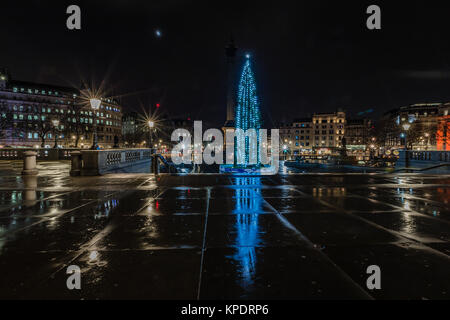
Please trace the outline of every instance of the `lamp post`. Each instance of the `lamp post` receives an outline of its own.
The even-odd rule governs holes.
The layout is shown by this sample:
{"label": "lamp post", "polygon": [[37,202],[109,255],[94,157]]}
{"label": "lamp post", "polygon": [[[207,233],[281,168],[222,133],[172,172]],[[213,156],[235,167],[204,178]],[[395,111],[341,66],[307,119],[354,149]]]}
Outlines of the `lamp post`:
{"label": "lamp post", "polygon": [[94,129],[93,134],[93,142],[91,148],[93,150],[97,150],[98,148],[97,126],[96,112],[100,108],[101,100],[97,98],[91,98],[90,101],[91,108],[94,110],[93,124]]}
{"label": "lamp post", "polygon": [[402,126],[405,132],[404,134],[405,144],[405,167],[409,167],[409,157],[408,152],[407,137],[407,133],[411,126],[411,124],[409,123],[404,123]]}
{"label": "lamp post", "polygon": [[58,136],[58,132],[59,132],[58,128],[60,121],[58,119],[54,119],[53,118],[52,123],[54,127],[55,143],[53,148],[56,149],[58,146],[58,140],[57,142]]}
{"label": "lamp post", "polygon": [[283,144],[283,156],[284,160],[287,160],[288,147],[289,146],[285,144],[284,146]]}
{"label": "lamp post", "polygon": [[152,131],[154,127],[154,121],[150,120],[148,122],[149,130],[149,134],[148,145],[151,150],[152,147],[152,138],[151,140]]}
{"label": "lamp post", "polygon": [[409,149],[408,148],[407,143],[407,133],[411,126],[412,125],[408,123],[404,123],[402,126],[405,132],[404,131],[405,137],[405,150]]}

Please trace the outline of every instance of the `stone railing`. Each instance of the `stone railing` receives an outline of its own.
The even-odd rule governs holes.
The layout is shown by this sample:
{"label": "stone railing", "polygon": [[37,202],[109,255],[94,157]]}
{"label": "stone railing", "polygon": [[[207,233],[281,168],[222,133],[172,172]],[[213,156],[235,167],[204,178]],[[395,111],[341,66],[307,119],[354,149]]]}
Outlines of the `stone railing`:
{"label": "stone railing", "polygon": [[412,169],[421,170],[435,167],[442,171],[450,173],[450,151],[426,151],[400,150],[399,158],[396,164],[396,169]]}
{"label": "stone railing", "polygon": [[84,176],[101,175],[106,173],[123,172],[121,173],[136,172],[145,172],[146,169],[150,173],[151,163],[151,149],[112,149],[110,150],[84,150],[72,152],[72,162],[71,175],[74,176],[80,175]]}
{"label": "stone railing", "polygon": [[24,148],[0,148],[0,160],[23,160],[25,152],[30,151],[36,152],[36,156],[37,160],[44,161],[70,160],[71,156],[70,157],[70,153],[79,149],[46,149]]}

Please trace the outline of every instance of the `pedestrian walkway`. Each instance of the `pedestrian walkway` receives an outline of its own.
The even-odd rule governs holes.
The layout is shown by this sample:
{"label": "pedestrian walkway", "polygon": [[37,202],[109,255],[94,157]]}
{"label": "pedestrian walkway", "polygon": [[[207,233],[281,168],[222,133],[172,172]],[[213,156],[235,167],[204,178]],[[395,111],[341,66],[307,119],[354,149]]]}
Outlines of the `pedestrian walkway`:
{"label": "pedestrian walkway", "polygon": [[[69,163],[39,163],[39,177],[21,177],[13,164],[0,163],[0,298],[49,298],[90,299],[127,298],[152,299],[448,299],[450,286],[448,271],[450,264],[450,177],[412,174],[383,175],[363,174],[299,174],[258,177],[238,177],[222,175],[179,175],[115,174],[98,177],[69,177]],[[81,290],[68,290],[66,286],[67,268],[70,264],[81,267]],[[369,290],[366,285],[367,269],[372,264],[381,268],[381,290]]]}

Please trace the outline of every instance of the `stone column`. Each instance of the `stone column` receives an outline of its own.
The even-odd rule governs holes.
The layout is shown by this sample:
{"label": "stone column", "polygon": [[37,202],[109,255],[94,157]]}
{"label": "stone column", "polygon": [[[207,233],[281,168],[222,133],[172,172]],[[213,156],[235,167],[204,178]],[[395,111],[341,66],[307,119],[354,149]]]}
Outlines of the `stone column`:
{"label": "stone column", "polygon": [[38,171],[36,167],[36,159],[37,153],[34,151],[25,151],[23,154],[23,168],[22,175],[37,175]]}
{"label": "stone column", "polygon": [[80,151],[74,151],[70,153],[71,157],[71,166],[70,175],[73,176],[79,176],[81,175],[82,155]]}

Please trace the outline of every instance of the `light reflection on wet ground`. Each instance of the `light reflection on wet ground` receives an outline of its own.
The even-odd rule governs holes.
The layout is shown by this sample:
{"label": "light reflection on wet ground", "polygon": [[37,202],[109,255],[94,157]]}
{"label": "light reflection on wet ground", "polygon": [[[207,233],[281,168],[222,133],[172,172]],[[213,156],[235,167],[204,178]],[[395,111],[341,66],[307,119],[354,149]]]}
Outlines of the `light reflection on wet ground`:
{"label": "light reflection on wet ground", "polygon": [[[153,176],[138,174],[117,174],[91,178],[72,178],[68,176],[68,164],[40,164],[40,176],[33,178],[24,178],[11,169],[0,171],[0,298],[57,298],[232,299],[289,299],[352,298],[449,299],[450,281],[447,270],[450,266],[450,178],[445,176],[336,174],[286,175],[262,177],[236,177],[220,175]],[[69,291],[66,287],[66,267],[77,264],[82,269],[82,291]],[[367,267],[372,264],[379,265],[382,271],[382,290],[372,291],[365,289]]]}

